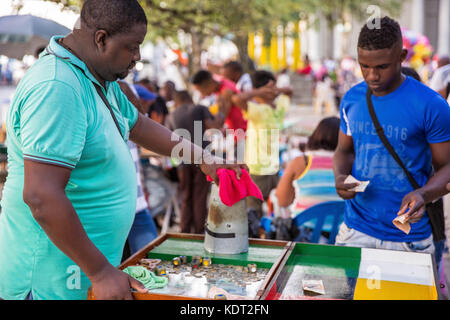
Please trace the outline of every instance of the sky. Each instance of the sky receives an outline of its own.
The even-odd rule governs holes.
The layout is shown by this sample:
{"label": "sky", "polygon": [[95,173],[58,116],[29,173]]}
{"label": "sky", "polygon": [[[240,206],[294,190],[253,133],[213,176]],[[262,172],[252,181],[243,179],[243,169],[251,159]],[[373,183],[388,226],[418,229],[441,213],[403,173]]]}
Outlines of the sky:
{"label": "sky", "polygon": [[[19,14],[32,14],[36,16],[53,20],[65,26],[70,29],[72,29],[79,15],[68,10],[61,11],[61,7],[57,4],[49,2],[37,0],[22,0],[23,6]],[[0,16],[15,14],[13,10],[13,4],[18,3],[18,0],[1,0],[0,11]]]}

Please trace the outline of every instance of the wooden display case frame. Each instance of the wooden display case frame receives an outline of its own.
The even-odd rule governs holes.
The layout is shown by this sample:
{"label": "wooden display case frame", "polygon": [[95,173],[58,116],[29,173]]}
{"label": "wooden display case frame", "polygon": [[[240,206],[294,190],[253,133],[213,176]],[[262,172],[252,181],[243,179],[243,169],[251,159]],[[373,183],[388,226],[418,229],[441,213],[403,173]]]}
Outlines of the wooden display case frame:
{"label": "wooden display case frame", "polygon": [[[249,238],[249,245],[274,246],[284,248],[278,259],[274,262],[262,284],[253,300],[261,300],[268,287],[277,271],[287,255],[292,245],[292,243],[288,241],[270,240],[258,239]],[[174,239],[197,240],[203,241],[205,235],[180,233],[164,233],[158,237],[136,253],[123,262],[118,268],[122,270],[129,266],[135,265],[142,259],[147,257],[148,252],[161,244],[168,239],[174,238]],[[210,300],[206,298],[190,297],[156,293],[144,293],[132,292],[133,298],[136,300]],[[88,300],[96,300],[92,293],[91,289],[89,289],[88,296]]]}
{"label": "wooden display case frame", "polygon": [[[288,251],[283,257],[280,262],[275,272],[271,277],[271,279],[267,285],[265,286],[265,290],[262,294],[259,299],[262,300],[266,300],[270,293],[270,291],[275,284],[287,263],[292,254],[294,254],[296,245],[303,242],[297,242],[291,241]],[[434,256],[435,255],[431,254],[431,259],[433,278],[437,292],[437,300],[442,300],[443,298],[440,288],[440,284],[437,269],[435,262]],[[305,243],[311,245],[330,246],[334,245],[323,244]],[[380,250],[387,250],[385,249],[377,249]],[[321,300],[320,297],[316,300]],[[330,299],[325,299],[328,300]]]}

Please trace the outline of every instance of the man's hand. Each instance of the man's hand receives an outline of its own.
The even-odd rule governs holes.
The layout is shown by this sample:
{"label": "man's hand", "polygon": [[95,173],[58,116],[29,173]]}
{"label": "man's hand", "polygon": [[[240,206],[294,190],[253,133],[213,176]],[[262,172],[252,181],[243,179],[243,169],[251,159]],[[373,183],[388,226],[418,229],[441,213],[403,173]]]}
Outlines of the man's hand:
{"label": "man's hand", "polygon": [[447,190],[450,191],[450,184],[449,182],[446,186]]}
{"label": "man's hand", "polygon": [[336,190],[339,196],[344,199],[346,200],[354,198],[356,196],[356,192],[354,191],[350,191],[348,190],[358,186],[358,183],[346,183],[344,182],[348,176],[344,175],[339,175],[341,176],[336,177],[335,182],[336,186]]}
{"label": "man's hand", "polygon": [[276,86],[275,82],[271,80],[265,85],[264,86],[257,89],[257,93],[256,95],[261,98],[268,101],[272,101],[280,94],[280,90]]}
{"label": "man's hand", "polygon": [[423,216],[425,212],[425,202],[422,195],[417,190],[407,194],[402,200],[402,205],[401,203],[400,211],[396,214],[399,216],[404,214],[408,209],[410,210],[406,213],[408,217],[407,221],[411,223],[415,223],[419,221]]}
{"label": "man's hand", "polygon": [[131,277],[127,274],[115,268],[110,264],[106,269],[101,271],[98,275],[91,277],[92,289],[94,296],[96,300],[132,300],[131,287],[141,293],[145,293],[149,291],[142,283]]}
{"label": "man's hand", "polygon": [[215,162],[211,164],[207,164],[205,163],[200,165],[200,168],[204,174],[208,176],[209,175],[214,182],[218,185],[219,185],[219,179],[216,173],[218,169],[231,169],[235,171],[237,179],[239,180],[241,176],[242,172],[241,169],[249,170],[246,164],[220,164],[220,162],[224,162],[226,160],[218,158],[216,159],[219,161],[213,161]]}

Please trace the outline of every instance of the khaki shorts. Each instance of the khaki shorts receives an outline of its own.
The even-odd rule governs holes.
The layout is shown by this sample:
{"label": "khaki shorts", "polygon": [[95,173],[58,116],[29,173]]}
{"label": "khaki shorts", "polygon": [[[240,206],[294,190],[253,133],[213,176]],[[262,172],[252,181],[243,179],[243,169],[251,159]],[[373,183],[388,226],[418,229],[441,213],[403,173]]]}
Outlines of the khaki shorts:
{"label": "khaki shorts", "polygon": [[375,238],[351,228],[350,228],[344,223],[342,223],[336,238],[335,244],[341,246],[345,246],[365,248],[371,248],[392,250],[435,254],[434,253],[434,248],[433,237],[431,234],[427,239],[411,242],[403,242],[385,241]]}

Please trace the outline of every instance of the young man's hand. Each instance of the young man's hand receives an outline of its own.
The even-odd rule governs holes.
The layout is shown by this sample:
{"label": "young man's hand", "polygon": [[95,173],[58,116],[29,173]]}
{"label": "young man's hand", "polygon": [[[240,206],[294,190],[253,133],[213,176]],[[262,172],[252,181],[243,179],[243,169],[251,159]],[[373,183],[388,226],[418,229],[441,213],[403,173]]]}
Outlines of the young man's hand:
{"label": "young man's hand", "polygon": [[336,177],[335,181],[336,189],[337,192],[340,197],[346,200],[354,198],[356,196],[356,192],[354,191],[350,191],[348,190],[358,186],[358,183],[346,183],[344,182],[348,176],[344,175],[339,175],[341,176]]}
{"label": "young man's hand", "polygon": [[409,208],[409,210],[406,214],[409,216],[407,221],[411,223],[415,223],[419,221],[423,216],[425,212],[425,202],[420,192],[416,190],[416,191],[411,192],[404,196],[400,209],[397,215],[403,215]]}
{"label": "young man's hand", "polygon": [[280,92],[278,88],[276,87],[275,82],[271,80],[265,85],[257,89],[257,96],[264,99],[264,100],[271,101],[273,100],[277,97]]}

